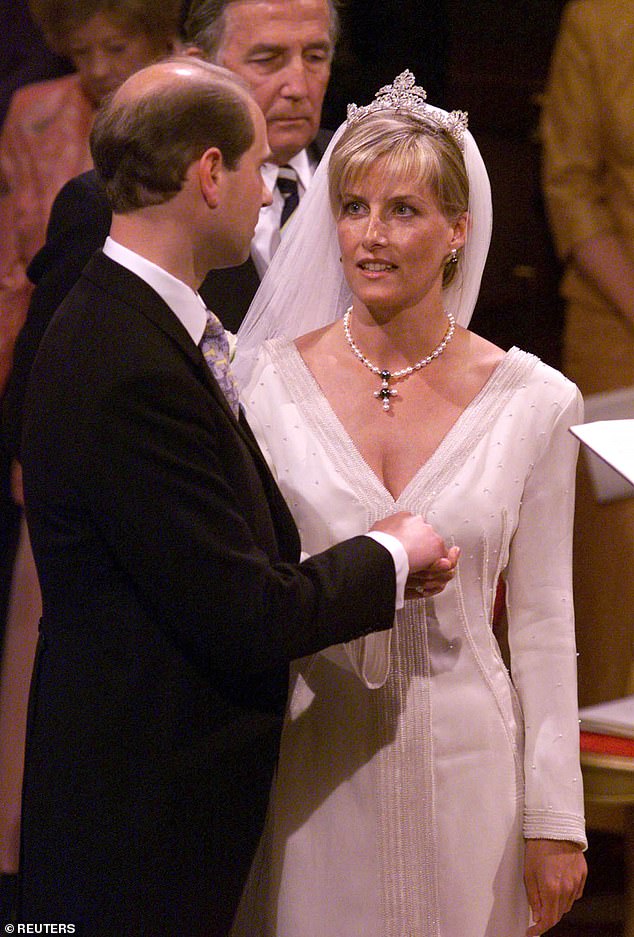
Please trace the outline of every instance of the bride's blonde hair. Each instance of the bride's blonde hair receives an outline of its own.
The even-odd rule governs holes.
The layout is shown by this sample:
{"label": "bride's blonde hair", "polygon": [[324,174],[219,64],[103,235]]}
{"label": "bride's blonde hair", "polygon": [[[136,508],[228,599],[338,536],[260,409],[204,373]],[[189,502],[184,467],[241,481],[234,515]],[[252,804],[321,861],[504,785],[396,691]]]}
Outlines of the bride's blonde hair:
{"label": "bride's blonde hair", "polygon": [[[329,164],[329,197],[334,217],[339,218],[343,195],[370,171],[379,161],[385,174],[429,186],[444,217],[452,224],[467,212],[469,201],[469,183],[463,155],[456,141],[447,131],[431,126],[409,112],[383,112],[369,115],[347,127],[334,147]],[[448,286],[454,278],[459,263],[446,263],[443,275],[443,286]]]}

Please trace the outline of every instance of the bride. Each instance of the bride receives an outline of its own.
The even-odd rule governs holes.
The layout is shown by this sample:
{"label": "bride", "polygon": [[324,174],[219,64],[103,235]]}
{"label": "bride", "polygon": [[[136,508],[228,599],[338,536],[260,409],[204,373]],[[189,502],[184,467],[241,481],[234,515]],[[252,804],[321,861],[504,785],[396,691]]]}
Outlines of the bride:
{"label": "bride", "polygon": [[[278,937],[525,937],[549,930],[581,894],[585,878],[583,805],[578,753],[574,627],[571,593],[571,536],[576,445],[567,428],[582,419],[579,391],[562,375],[516,347],[506,353],[468,330],[490,238],[491,208],[487,175],[463,114],[432,108],[407,71],[365,108],[353,107],[290,226],[239,336],[237,369],[248,385],[243,395],[248,417],[297,521],[306,553],[320,551],[395,509],[422,513],[461,554],[457,575],[439,596],[410,599],[390,630],[299,660],[293,670],[277,779],[270,806],[269,825],[234,932]],[[491,627],[498,580],[505,581],[511,662],[508,672]],[[268,340],[253,366],[254,353],[266,336]]]}

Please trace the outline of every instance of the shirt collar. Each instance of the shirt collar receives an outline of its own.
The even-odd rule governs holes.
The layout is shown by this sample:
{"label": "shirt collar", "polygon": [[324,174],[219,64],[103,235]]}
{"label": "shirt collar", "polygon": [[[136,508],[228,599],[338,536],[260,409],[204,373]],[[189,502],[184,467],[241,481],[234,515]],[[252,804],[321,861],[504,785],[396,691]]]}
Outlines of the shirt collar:
{"label": "shirt collar", "polygon": [[[313,172],[310,159],[307,150],[304,149],[290,159],[286,165],[291,166],[296,171],[301,189],[300,195],[307,189],[312,178]],[[277,164],[267,162],[262,167],[262,176],[265,183],[270,190],[273,190],[276,184],[279,167]]]}
{"label": "shirt collar", "polygon": [[138,276],[152,288],[166,303],[184,327],[197,346],[201,341],[207,321],[206,307],[200,295],[184,283],[162,268],[135,252],[117,242],[108,235],[102,251],[111,259]]}

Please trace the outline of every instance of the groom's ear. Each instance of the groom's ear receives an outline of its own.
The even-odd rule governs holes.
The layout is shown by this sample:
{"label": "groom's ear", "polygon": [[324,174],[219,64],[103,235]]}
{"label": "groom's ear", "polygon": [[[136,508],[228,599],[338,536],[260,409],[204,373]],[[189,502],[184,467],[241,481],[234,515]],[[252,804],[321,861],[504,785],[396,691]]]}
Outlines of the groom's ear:
{"label": "groom's ear", "polygon": [[216,147],[211,147],[203,153],[198,162],[198,176],[201,192],[209,208],[216,208],[219,201],[221,184],[223,175],[226,171],[220,150]]}

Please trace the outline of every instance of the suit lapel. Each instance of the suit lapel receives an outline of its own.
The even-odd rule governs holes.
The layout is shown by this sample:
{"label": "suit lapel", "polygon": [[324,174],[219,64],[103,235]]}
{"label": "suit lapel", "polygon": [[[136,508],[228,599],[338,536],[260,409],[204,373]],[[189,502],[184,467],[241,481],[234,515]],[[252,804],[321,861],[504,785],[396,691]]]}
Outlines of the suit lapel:
{"label": "suit lapel", "polygon": [[279,541],[280,555],[294,556],[299,550],[296,529],[284,500],[243,414],[236,420],[232,410],[206,362],[201,351],[170,308],[152,288],[140,278],[99,251],[94,255],[85,268],[83,275],[94,282],[104,293],[114,295],[119,301],[145,316],[190,363],[193,372],[225,415],[228,431],[234,433],[252,457],[266,496],[269,512]]}
{"label": "suit lapel", "polygon": [[84,270],[84,276],[96,282],[103,291],[114,295],[122,302],[133,307],[136,312],[140,313],[165,335],[191,363],[199,377],[219,405],[235,423],[235,418],[223,393],[205,361],[201,351],[172,310],[156,292],[141,278],[99,251],[93,257]]}
{"label": "suit lapel", "polygon": [[98,251],[91,259],[85,269],[83,275],[94,282],[106,293],[114,295],[120,302],[131,307],[149,320],[176,344],[183,353],[194,362],[198,361],[199,351],[187,331],[169,307],[153,288],[137,275],[105,255],[102,251]]}
{"label": "suit lapel", "polygon": [[105,292],[115,294],[120,301],[133,307],[164,333],[167,337],[191,363],[199,378],[226,415],[256,460],[260,469],[264,466],[268,476],[268,468],[244,418],[237,422],[226,398],[206,362],[199,347],[195,344],[185,328],[162,298],[142,279],[99,251],[93,257],[85,268],[84,275],[98,284]]}

